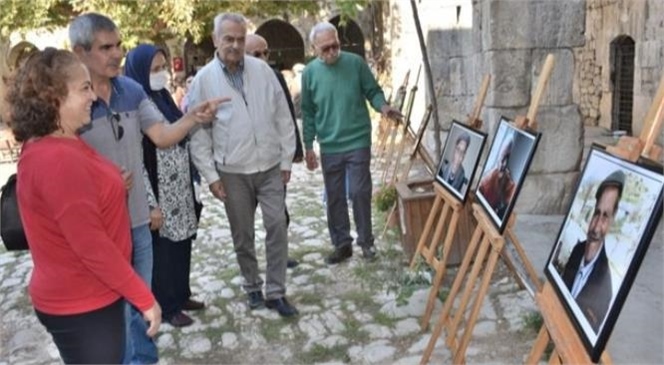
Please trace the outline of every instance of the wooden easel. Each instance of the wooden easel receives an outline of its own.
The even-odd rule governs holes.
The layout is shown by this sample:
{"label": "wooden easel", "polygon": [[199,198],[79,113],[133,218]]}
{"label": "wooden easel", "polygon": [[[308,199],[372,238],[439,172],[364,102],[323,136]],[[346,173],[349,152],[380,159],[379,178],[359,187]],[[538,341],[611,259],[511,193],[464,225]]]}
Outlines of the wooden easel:
{"label": "wooden easel", "polygon": [[[401,181],[407,178],[414,161],[414,157],[418,157],[418,152],[417,149],[423,149],[421,143],[432,113],[433,106],[430,102],[426,109],[417,132],[414,137],[411,137],[410,124],[410,120],[404,121],[401,133],[401,138],[398,144],[397,158],[394,161],[393,171],[389,180],[389,185],[393,186],[397,181]],[[414,143],[407,166],[402,176],[398,175],[401,164],[401,161],[407,144],[409,143],[411,138],[414,138]],[[383,173],[383,183],[387,184],[387,172],[389,169],[389,162]],[[442,81],[438,86],[434,97],[438,97],[441,89],[442,89]],[[425,152],[420,154],[419,155],[429,154]],[[412,105],[410,111],[412,111]]]}
{"label": "wooden easel", "polygon": [[[391,134],[392,126],[398,122],[386,117],[381,117],[380,122],[380,126],[378,129],[379,134],[378,137],[378,142],[376,148],[376,155],[381,157],[384,152],[388,138]],[[395,100],[393,105],[397,110],[403,111],[404,102],[406,97],[408,80],[409,80],[410,70],[408,70],[404,78],[403,83],[399,87],[396,94]]]}
{"label": "wooden easel", "polygon": [[[435,270],[434,282],[430,291],[425,312],[421,321],[421,329],[426,329],[445,273],[450,252],[459,225],[459,221],[465,206],[438,184],[434,183],[435,198],[422,233],[418,242],[416,250],[411,260],[410,268],[414,269],[418,259],[421,255],[427,264]],[[475,105],[467,123],[472,128],[480,130],[482,123],[479,118],[491,78],[488,74],[483,80]],[[445,228],[447,228],[447,232],[443,246],[441,256],[437,255],[439,243]],[[431,230],[435,224],[434,236],[430,238]]]}
{"label": "wooden easel", "polygon": [[[422,122],[419,127],[415,138],[415,143],[405,168],[399,180],[395,178],[398,172],[399,163],[395,163],[395,170],[392,176],[392,179],[389,186],[394,186],[397,181],[403,181],[407,178],[414,163],[418,156],[421,156],[427,166],[428,169],[432,174],[435,168],[434,166],[429,167],[429,164],[425,156],[428,157],[428,153],[421,144],[422,139],[430,118],[432,111],[432,105],[429,104],[424,114]],[[397,202],[396,200],[392,205],[389,212],[386,216],[385,225],[380,237],[384,238],[387,231],[390,225],[388,223],[396,212]]]}
{"label": "wooden easel", "polygon": [[[479,204],[472,204],[473,214],[477,221],[477,225],[458,271],[420,363],[424,364],[428,362],[436,342],[444,327],[447,332],[446,342],[452,353],[452,360],[454,364],[465,363],[465,354],[471,338],[473,330],[479,314],[498,260],[501,256],[522,286],[525,286],[509,256],[504,253],[506,237],[500,234]],[[527,115],[515,118],[515,127],[522,129],[536,127],[535,118],[540,100],[554,64],[554,57],[550,54],[546,59],[532,102]],[[516,214],[513,213],[508,219],[507,230],[506,234],[520,257],[532,282],[536,284],[538,292],[541,285],[537,275],[512,231],[515,224]],[[463,329],[463,335],[457,339],[457,332],[466,313],[467,306],[474,294],[473,304]],[[461,297],[458,307],[452,315],[451,311],[463,283],[464,291]],[[474,290],[481,270],[482,276],[478,290]],[[472,261],[472,270],[467,273]]]}
{"label": "wooden easel", "polygon": [[[382,167],[383,171],[383,175],[381,179],[382,184],[384,185],[387,178],[387,172],[390,168],[390,164],[392,160],[392,154],[393,154],[397,144],[397,137],[399,134],[399,120],[394,120],[394,127],[391,131],[390,140],[387,146],[387,151],[385,155],[381,156],[383,163]],[[420,71],[422,68],[420,67],[417,72],[417,76],[415,78],[415,83],[411,89],[406,102],[406,112],[402,121],[405,131],[408,131],[410,124],[410,117],[413,111],[413,106],[415,102],[415,96],[417,93],[417,83],[420,78]]]}
{"label": "wooden easel", "polygon": [[[555,347],[549,359],[549,364],[579,364],[592,362],[583,344],[568,315],[550,283],[547,280],[541,292],[536,295],[536,300],[545,323],[540,330],[532,349],[526,361],[527,364],[537,364],[542,357],[549,342],[553,342]],[[607,146],[607,151],[617,156],[636,162],[640,156],[656,160],[661,152],[661,147],[654,144],[655,139],[662,127],[664,116],[664,75],[660,82],[658,91],[646,117],[644,127],[640,137],[628,137],[616,146]],[[607,351],[604,351],[600,357],[601,363],[608,365],[613,363]]]}
{"label": "wooden easel", "polygon": [[[390,183],[390,186],[394,186],[398,181],[406,181],[415,162],[419,156],[424,162],[426,167],[430,174],[434,174],[436,167],[433,160],[422,144],[423,137],[432,115],[433,106],[430,102],[425,111],[422,121],[414,138],[414,143],[407,162],[404,169],[399,176],[399,167],[404,147],[400,149],[398,157],[395,163],[394,169]],[[389,212],[386,216],[385,225],[380,237],[384,238],[390,225],[388,224],[396,212],[398,204],[396,200],[392,205]],[[441,80],[436,89],[436,94],[434,97],[438,98],[443,85]],[[404,128],[403,140],[409,140],[408,128]]]}

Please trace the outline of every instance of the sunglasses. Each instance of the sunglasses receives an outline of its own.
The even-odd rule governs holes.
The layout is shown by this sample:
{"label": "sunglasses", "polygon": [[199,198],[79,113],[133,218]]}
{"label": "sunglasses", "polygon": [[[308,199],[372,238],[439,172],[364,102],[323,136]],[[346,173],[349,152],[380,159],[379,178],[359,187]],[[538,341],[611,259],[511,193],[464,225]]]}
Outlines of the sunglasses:
{"label": "sunglasses", "polygon": [[253,56],[258,58],[262,58],[263,57],[268,58],[270,54],[270,50],[268,49],[267,49],[263,51],[256,51],[252,53]]}
{"label": "sunglasses", "polygon": [[124,134],[124,130],[122,126],[120,125],[121,119],[121,117],[119,113],[109,110],[109,114],[107,116],[108,119],[111,124],[111,128],[115,137],[116,141],[120,141],[123,138]]}
{"label": "sunglasses", "polygon": [[327,53],[331,51],[335,51],[339,50],[340,46],[338,43],[334,43],[320,48],[321,53]]}

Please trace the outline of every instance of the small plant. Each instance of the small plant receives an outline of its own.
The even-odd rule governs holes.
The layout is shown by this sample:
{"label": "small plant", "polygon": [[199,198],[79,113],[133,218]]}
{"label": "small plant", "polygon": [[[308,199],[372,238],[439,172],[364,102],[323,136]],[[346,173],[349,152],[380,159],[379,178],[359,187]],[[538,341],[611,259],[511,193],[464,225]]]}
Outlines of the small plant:
{"label": "small plant", "polygon": [[393,206],[396,201],[397,195],[396,188],[390,185],[388,186],[384,186],[378,191],[374,197],[376,208],[380,211],[384,212],[388,210]]}
{"label": "small plant", "polygon": [[538,312],[534,311],[530,311],[522,316],[522,321],[526,329],[535,333],[539,331],[543,324],[543,320],[542,315]]}

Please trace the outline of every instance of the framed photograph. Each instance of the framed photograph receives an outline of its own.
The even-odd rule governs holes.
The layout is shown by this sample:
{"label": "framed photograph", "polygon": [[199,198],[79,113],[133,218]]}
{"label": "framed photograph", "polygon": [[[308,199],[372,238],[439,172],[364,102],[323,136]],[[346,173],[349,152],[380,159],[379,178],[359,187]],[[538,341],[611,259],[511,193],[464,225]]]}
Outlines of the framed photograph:
{"label": "framed photograph", "polygon": [[484,209],[498,230],[502,234],[515,203],[540,139],[540,134],[516,128],[506,117],[502,117],[492,143],[476,192],[477,201]]}
{"label": "framed photograph", "polygon": [[457,121],[453,121],[445,143],[436,175],[436,181],[439,183],[448,191],[462,202],[465,202],[470,185],[472,182],[486,139],[486,134],[475,130]]}
{"label": "framed photograph", "polygon": [[616,157],[605,152],[599,146],[593,146],[590,151],[565,218],[545,267],[545,273],[567,311],[587,349],[592,361],[597,362],[603,351],[662,214],[662,197],[664,182],[661,165],[645,167]]}

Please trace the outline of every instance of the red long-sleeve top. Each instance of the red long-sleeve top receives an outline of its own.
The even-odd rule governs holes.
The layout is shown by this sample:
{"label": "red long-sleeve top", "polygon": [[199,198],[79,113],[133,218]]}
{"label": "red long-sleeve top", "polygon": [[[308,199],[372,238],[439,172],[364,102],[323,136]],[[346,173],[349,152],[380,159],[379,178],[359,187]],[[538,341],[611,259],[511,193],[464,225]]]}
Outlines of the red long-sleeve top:
{"label": "red long-sleeve top", "polygon": [[149,289],[130,265],[131,247],[130,221],[126,202],[127,194],[119,169],[96,152],[80,139],[60,138],[48,136],[25,144],[18,164],[17,181],[17,193],[20,211],[34,264],[29,290],[34,307],[41,312],[56,315],[78,314],[102,308],[123,297],[143,311],[152,307],[156,301]]}

